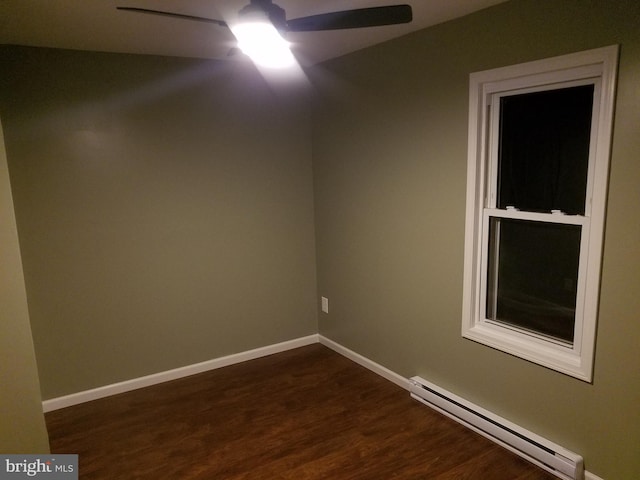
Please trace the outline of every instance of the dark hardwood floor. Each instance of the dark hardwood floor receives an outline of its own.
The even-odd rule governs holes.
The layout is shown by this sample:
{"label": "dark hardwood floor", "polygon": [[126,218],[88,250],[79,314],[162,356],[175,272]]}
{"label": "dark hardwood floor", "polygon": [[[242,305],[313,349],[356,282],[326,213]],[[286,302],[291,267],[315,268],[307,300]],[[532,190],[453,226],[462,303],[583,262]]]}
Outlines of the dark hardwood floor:
{"label": "dark hardwood floor", "polygon": [[318,344],[127,393],[47,413],[46,418],[53,453],[78,453],[81,479],[132,479],[175,480],[192,479],[239,480],[243,479],[288,480],[408,479],[551,480],[555,477],[412,399],[406,391],[330,350]]}

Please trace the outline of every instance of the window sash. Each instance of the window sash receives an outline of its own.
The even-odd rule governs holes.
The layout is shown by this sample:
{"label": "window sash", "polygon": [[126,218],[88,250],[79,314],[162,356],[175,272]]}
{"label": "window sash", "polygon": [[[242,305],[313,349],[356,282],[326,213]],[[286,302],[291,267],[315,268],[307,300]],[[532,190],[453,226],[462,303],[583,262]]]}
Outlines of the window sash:
{"label": "window sash", "polygon": [[[589,247],[590,218],[582,216],[575,216],[495,209],[483,209],[482,238],[480,245],[480,263],[478,283],[478,322],[492,328],[502,328],[518,332],[522,335],[530,338],[537,343],[550,343],[579,356],[582,336],[582,323],[580,319],[584,318],[587,280],[587,267]],[[490,240],[490,226],[492,218],[522,220],[544,223],[580,226],[580,240],[576,295],[575,318],[573,342],[567,342],[552,338],[546,335],[491,319],[488,314],[486,305],[488,294],[491,290],[489,283],[490,254],[489,250]]]}
{"label": "window sash", "polygon": [[[487,119],[489,123],[487,130],[488,159],[487,184],[481,223],[482,237],[480,252],[480,274],[478,295],[479,301],[479,320],[485,324],[517,331],[534,339],[538,342],[549,342],[571,350],[574,354],[579,355],[579,342],[581,338],[587,273],[586,269],[590,231],[590,218],[595,170],[596,151],[595,146],[597,139],[599,120],[599,105],[602,84],[599,77],[572,79],[576,72],[564,72],[569,77],[562,81],[548,82],[544,85],[530,85],[536,81],[530,79],[518,79],[516,84],[512,81],[507,85],[501,85],[508,91],[497,91],[489,95]],[[500,102],[502,98],[516,95],[574,87],[585,85],[594,85],[593,101],[585,204],[585,215],[567,215],[560,213],[535,212],[496,208],[498,196],[500,121]],[[565,342],[545,335],[490,319],[487,314],[486,301],[489,290],[486,273],[489,267],[489,226],[492,218],[514,219],[538,222],[581,226],[581,239],[578,270],[573,342]],[[500,83],[492,85],[495,89]],[[588,73],[581,70],[581,74]]]}
{"label": "window sash", "polygon": [[[585,199],[585,216],[590,216],[593,195],[596,152],[595,145],[597,145],[602,84],[600,77],[589,77],[591,78],[572,79],[559,82],[548,83],[544,85],[530,85],[531,79],[519,79],[520,86],[516,89],[516,84],[509,84],[509,90],[496,92],[490,95],[487,107],[489,113],[487,117],[489,124],[487,131],[488,159],[488,183],[487,194],[485,198],[485,207],[496,208],[498,196],[499,158],[500,124],[500,102],[502,98],[516,95],[589,85],[594,85],[591,126],[587,181]],[[497,88],[500,83],[493,86]]]}

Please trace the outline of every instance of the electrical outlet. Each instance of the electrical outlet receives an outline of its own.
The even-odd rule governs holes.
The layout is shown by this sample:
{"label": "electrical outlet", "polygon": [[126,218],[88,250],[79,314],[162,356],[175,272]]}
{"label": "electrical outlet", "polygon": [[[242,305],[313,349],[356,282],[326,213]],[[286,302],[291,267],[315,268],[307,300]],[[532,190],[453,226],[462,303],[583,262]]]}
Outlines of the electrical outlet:
{"label": "electrical outlet", "polygon": [[328,313],[329,309],[329,302],[328,298],[324,297],[321,297],[321,306],[322,312],[327,313]]}

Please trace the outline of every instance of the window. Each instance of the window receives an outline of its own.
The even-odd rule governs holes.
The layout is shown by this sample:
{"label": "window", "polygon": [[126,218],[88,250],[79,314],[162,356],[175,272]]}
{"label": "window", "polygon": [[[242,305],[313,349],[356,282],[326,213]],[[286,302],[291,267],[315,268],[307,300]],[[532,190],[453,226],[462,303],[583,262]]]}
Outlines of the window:
{"label": "window", "polygon": [[591,381],[595,340],[606,195],[618,49],[613,46],[544,60],[471,74],[470,81],[469,143],[462,335],[470,339],[587,381]]}

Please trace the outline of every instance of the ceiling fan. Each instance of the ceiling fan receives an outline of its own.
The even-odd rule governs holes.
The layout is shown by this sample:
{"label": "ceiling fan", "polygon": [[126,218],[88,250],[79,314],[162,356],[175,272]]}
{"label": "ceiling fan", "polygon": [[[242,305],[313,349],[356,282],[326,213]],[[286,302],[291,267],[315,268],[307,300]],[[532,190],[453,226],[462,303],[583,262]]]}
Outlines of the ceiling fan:
{"label": "ceiling fan", "polygon": [[288,44],[282,36],[289,32],[308,32],[372,27],[408,23],[412,21],[412,7],[404,4],[344,10],[290,19],[287,19],[285,10],[270,0],[250,0],[250,4],[242,8],[238,13],[237,19],[231,22],[205,17],[160,10],[125,6],[117,6],[118,10],[165,16],[180,19],[209,23],[230,29],[238,40],[240,48],[258,63],[264,63],[262,55],[268,54],[270,58],[276,57],[279,66],[285,66],[293,59]]}

